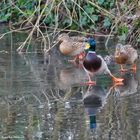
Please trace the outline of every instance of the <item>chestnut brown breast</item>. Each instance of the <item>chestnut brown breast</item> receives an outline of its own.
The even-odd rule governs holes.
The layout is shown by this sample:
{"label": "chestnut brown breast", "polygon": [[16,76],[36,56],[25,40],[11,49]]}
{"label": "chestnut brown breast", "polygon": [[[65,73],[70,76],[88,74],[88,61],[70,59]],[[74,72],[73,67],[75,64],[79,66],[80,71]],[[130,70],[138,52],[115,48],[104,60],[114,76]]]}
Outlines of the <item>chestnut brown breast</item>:
{"label": "chestnut brown breast", "polygon": [[115,59],[116,63],[120,64],[124,64],[127,63],[128,57],[126,54],[121,54],[116,56],[115,55]]}

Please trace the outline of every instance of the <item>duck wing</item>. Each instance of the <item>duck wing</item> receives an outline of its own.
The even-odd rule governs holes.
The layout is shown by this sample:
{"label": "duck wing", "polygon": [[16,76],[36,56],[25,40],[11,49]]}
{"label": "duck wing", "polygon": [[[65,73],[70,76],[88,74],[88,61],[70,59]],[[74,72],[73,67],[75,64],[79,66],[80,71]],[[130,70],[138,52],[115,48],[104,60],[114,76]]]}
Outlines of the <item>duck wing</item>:
{"label": "duck wing", "polygon": [[72,42],[71,47],[71,51],[72,49],[71,55],[75,55],[79,54],[84,51],[85,43],[86,42]]}
{"label": "duck wing", "polygon": [[73,36],[69,38],[71,39],[71,40],[75,42],[83,42],[88,39],[86,37],[78,36]]}
{"label": "duck wing", "polygon": [[130,45],[125,45],[126,54],[128,55],[128,62],[130,63],[134,63],[134,61],[138,58],[138,54],[136,49],[135,49]]}

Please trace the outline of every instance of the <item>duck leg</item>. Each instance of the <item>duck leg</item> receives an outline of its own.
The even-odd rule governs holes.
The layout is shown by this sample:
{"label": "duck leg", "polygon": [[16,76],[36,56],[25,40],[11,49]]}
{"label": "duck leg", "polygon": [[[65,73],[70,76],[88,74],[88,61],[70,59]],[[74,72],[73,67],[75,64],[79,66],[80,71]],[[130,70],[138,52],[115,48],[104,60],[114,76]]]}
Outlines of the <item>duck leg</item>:
{"label": "duck leg", "polygon": [[132,69],[135,74],[136,72],[136,64],[132,64],[131,69],[131,71]]}
{"label": "duck leg", "polygon": [[68,62],[73,63],[75,64],[78,59],[77,55],[76,57],[75,55],[74,59],[70,60],[68,60]]}
{"label": "duck leg", "polygon": [[68,60],[68,62],[73,63],[75,65],[79,62],[77,61],[82,61],[83,60],[85,56],[85,52],[83,52],[79,54],[74,57],[74,59],[70,60]]}
{"label": "duck leg", "polygon": [[96,85],[96,81],[92,81],[90,75],[90,73],[85,69],[83,65],[82,66],[88,77],[88,82],[84,83],[87,85],[91,85],[89,86],[93,85]]}
{"label": "duck leg", "polygon": [[112,72],[109,73],[112,78],[112,79],[115,83],[115,85],[117,84],[121,85],[120,84],[122,85],[124,83],[122,83],[124,79],[120,78],[116,78],[113,74],[110,73]]}
{"label": "duck leg", "polygon": [[127,69],[124,69],[122,64],[121,67],[120,71],[123,72],[127,72]]}
{"label": "duck leg", "polygon": [[81,52],[81,53],[77,55],[77,56],[79,60],[83,60],[85,56],[85,52]]}
{"label": "duck leg", "polygon": [[85,83],[88,85],[96,85],[96,82],[91,80],[90,74],[88,73],[87,72],[88,78],[88,82]]}

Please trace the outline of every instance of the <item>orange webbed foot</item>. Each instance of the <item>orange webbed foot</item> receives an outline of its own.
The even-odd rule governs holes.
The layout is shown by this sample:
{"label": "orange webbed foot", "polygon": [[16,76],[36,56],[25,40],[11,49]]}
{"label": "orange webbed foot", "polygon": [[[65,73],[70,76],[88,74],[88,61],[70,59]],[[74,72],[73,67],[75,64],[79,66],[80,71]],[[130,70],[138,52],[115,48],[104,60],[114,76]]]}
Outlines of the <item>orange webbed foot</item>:
{"label": "orange webbed foot", "polygon": [[85,53],[83,52],[81,53],[77,56],[79,60],[83,60],[85,56]]}
{"label": "orange webbed foot", "polygon": [[112,77],[113,81],[114,81],[115,85],[123,85],[123,80],[125,79],[121,78]]}
{"label": "orange webbed foot", "polygon": [[115,82],[113,85],[114,87],[122,85],[124,85],[124,83],[122,82]]}
{"label": "orange webbed foot", "polygon": [[117,83],[119,82],[123,82],[124,79],[123,78],[119,78],[113,77],[113,81]]}

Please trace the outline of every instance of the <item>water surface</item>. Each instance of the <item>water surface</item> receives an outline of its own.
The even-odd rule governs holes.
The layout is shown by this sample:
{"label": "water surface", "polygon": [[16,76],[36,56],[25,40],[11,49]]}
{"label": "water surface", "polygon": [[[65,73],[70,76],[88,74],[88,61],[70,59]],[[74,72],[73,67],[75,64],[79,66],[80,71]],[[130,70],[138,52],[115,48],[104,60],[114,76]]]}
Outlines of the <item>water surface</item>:
{"label": "water surface", "polygon": [[[140,140],[140,108],[140,94],[139,90],[140,88],[139,84],[140,80],[139,67],[140,69],[139,61],[137,64],[138,69],[136,75],[130,72],[121,75],[118,71],[118,66],[113,64],[109,66],[113,74],[119,77],[123,77],[125,80],[123,86],[119,86],[112,88],[113,84],[110,77],[107,75],[96,76],[94,80],[97,82],[96,86],[89,87],[81,84],[87,80],[87,77],[82,68],[75,67],[67,62],[68,58],[61,55],[56,46],[50,53],[45,55],[41,53],[17,54],[14,48],[18,46],[18,43],[24,40],[25,35],[10,34],[0,40],[0,62],[0,135],[0,139],[12,140],[16,139],[21,140],[84,140]],[[34,49],[39,46],[37,44],[33,44]],[[99,47],[103,46],[105,44],[98,44]],[[106,51],[101,53],[105,55]],[[7,51],[5,53],[1,50]],[[1,33],[5,30],[4,28]]]}

